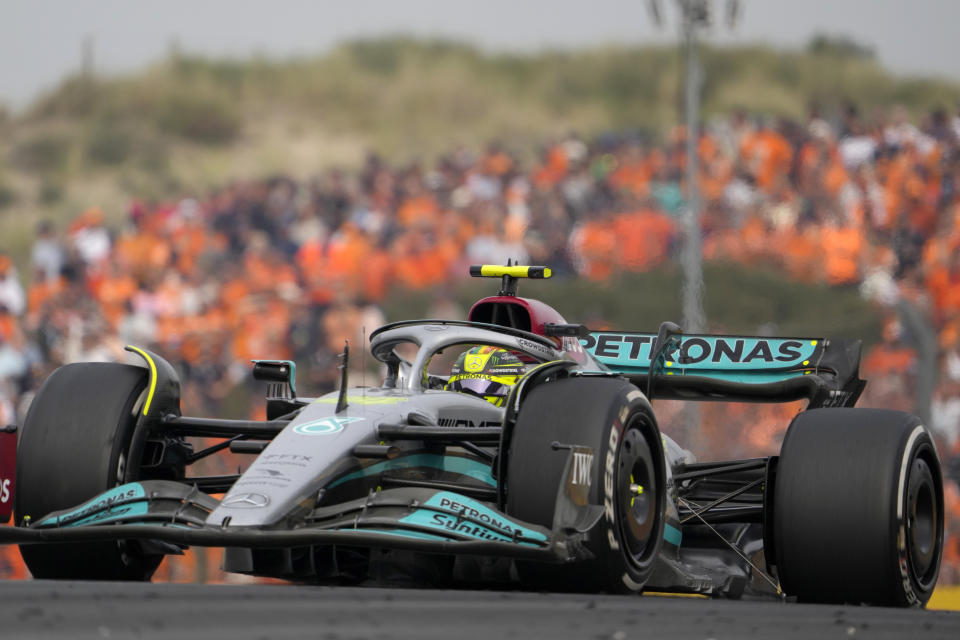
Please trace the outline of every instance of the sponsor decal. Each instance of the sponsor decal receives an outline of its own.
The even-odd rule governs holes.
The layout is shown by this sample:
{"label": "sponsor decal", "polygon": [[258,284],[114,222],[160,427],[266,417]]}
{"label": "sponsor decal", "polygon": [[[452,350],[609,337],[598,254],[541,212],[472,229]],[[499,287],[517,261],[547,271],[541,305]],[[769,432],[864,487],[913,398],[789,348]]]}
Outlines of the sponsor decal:
{"label": "sponsor decal", "polygon": [[561,339],[562,346],[560,350],[573,357],[576,362],[581,364],[585,363],[587,359],[582,345],[579,339],[575,337],[566,336]]}
{"label": "sponsor decal", "polygon": [[840,390],[831,390],[828,395],[823,401],[821,405],[823,407],[841,407],[850,406],[848,403],[852,395],[852,393]]}
{"label": "sponsor decal", "polygon": [[282,472],[276,469],[269,468],[268,464],[264,464],[259,461],[245,473],[242,479],[235,484],[236,487],[247,486],[262,486],[283,488],[289,485],[292,479]]}
{"label": "sponsor decal", "polygon": [[331,435],[339,432],[343,430],[344,426],[351,423],[365,420],[365,418],[359,417],[336,417],[334,416],[313,420],[296,425],[293,429],[294,432],[303,435]]}
{"label": "sponsor decal", "polygon": [[579,506],[585,506],[590,504],[590,490],[592,485],[594,454],[594,448],[582,446],[571,446],[566,469],[565,492],[572,503]]}
{"label": "sponsor decal", "polygon": [[304,456],[297,453],[268,453],[261,456],[257,460],[263,460],[276,467],[305,467],[313,460],[313,456]]}
{"label": "sponsor decal", "polygon": [[539,353],[548,357],[552,357],[552,353],[551,350],[544,346],[523,338],[517,338],[518,345],[529,351],[533,351]]}
{"label": "sponsor decal", "polygon": [[563,350],[569,352],[578,354],[583,352],[583,348],[579,340],[574,337],[566,336],[562,338]]}
{"label": "sponsor decal", "polygon": [[261,457],[264,459],[282,461],[291,461],[308,462],[312,460],[312,456],[308,456],[299,454],[281,453],[277,453],[273,454],[267,454]]}
{"label": "sponsor decal", "polygon": [[574,485],[589,488],[591,485],[591,472],[594,454],[593,456],[592,450],[589,452],[573,451],[573,465],[571,483]]}
{"label": "sponsor decal", "polygon": [[485,364],[490,358],[490,354],[466,354],[464,362],[464,370],[471,373],[475,373],[483,371]]}
{"label": "sponsor decal", "polygon": [[147,513],[148,509],[146,501],[140,501],[133,504],[125,504],[121,507],[116,505],[146,497],[143,486],[138,483],[131,483],[117,487],[102,494],[82,505],[61,515],[49,517],[41,522],[40,526],[48,525],[65,526],[78,526],[121,516],[140,515]]}
{"label": "sponsor decal", "polygon": [[609,525],[607,533],[609,545],[612,550],[618,550],[619,546],[614,531],[616,525],[614,509],[614,492],[615,462],[621,427],[619,422],[614,422],[609,432],[608,443],[608,448],[605,460],[604,481],[604,512]]}
{"label": "sponsor decal", "polygon": [[523,372],[518,369],[512,369],[508,371],[502,371],[498,369],[487,373],[475,373],[457,374],[457,380],[471,379],[488,380],[493,376],[510,375],[519,375]]}
{"label": "sponsor decal", "polygon": [[146,513],[146,509],[139,511],[134,511],[133,505],[119,507],[111,507],[106,510],[89,516],[79,521],[71,523],[65,526],[76,526],[89,524],[121,518],[128,515],[136,515]]}
{"label": "sponsor decal", "polygon": [[439,418],[437,424],[444,427],[500,427],[501,423],[498,421],[482,421],[479,423],[475,423],[474,421],[467,418]]}
{"label": "sponsor decal", "polygon": [[234,509],[249,509],[266,507],[269,503],[269,498],[263,494],[255,493],[239,493],[228,496],[221,502],[221,506]]}
{"label": "sponsor decal", "polygon": [[[733,336],[689,336],[683,338],[680,348],[666,355],[668,363],[696,369],[753,369],[766,366],[785,368],[808,365],[820,340],[812,339],[731,337]],[[581,340],[582,347],[606,364],[615,366],[650,367],[650,354],[656,349],[656,336],[652,334],[606,333],[594,333]]]}
{"label": "sponsor decal", "polygon": [[[427,509],[418,509],[408,516],[400,519],[401,523],[423,526],[444,532],[477,539],[506,542],[512,542],[515,535],[539,541],[546,541],[546,536],[538,532],[522,527],[505,516],[467,497],[448,492],[439,492],[426,501],[425,506],[451,511],[456,513],[445,513]],[[534,546],[532,542],[519,542],[519,544]]]}
{"label": "sponsor decal", "polygon": [[0,428],[0,523],[8,521],[11,514],[14,489],[14,481],[16,474],[16,462],[17,434],[15,429],[8,429]]}
{"label": "sponsor decal", "polygon": [[274,482],[259,480],[242,480],[235,483],[233,487],[242,488],[263,488],[267,487],[284,488],[290,483]]}

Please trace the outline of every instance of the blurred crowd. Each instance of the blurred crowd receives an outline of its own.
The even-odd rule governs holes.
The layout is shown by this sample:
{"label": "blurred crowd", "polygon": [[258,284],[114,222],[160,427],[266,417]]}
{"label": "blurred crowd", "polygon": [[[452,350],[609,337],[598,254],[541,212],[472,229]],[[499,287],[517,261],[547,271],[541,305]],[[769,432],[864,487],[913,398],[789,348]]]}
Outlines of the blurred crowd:
{"label": "blurred crowd", "polygon": [[[124,360],[123,344],[150,347],[174,363],[184,377],[184,405],[190,413],[217,415],[236,388],[248,385],[250,358],[294,359],[300,366],[302,386],[318,392],[333,387],[336,358],[347,338],[355,345],[385,320],[379,304],[393,290],[428,290],[435,294],[431,317],[463,315],[446,293],[467,273],[466,264],[515,262],[551,265],[556,276],[606,281],[620,273],[653,269],[677,258],[685,209],[686,132],[679,127],[660,140],[632,134],[608,134],[589,141],[573,133],[547,144],[532,162],[521,162],[511,149],[494,142],[481,152],[457,148],[430,165],[391,166],[372,154],[358,171],[330,170],[307,182],[285,177],[233,183],[213,193],[169,203],[132,203],[120,228],[107,226],[102,210],[90,207],[63,229],[44,221],[38,225],[27,272],[22,278],[8,257],[0,255],[0,421],[21,423],[32,392],[55,367],[71,361]],[[860,289],[884,320],[884,340],[865,354],[861,372],[870,383],[860,405],[913,410],[918,367],[933,368],[931,424],[943,460],[960,457],[960,113],[934,111],[916,123],[898,106],[865,115],[851,105],[836,115],[812,111],[806,122],[756,118],[742,112],[707,124],[698,144],[705,257],[778,271],[797,281]],[[709,441],[718,456],[774,454],[795,406],[749,406],[738,420],[747,427]],[[943,574],[946,581],[960,581],[960,493],[955,482],[947,481],[949,539]],[[920,322],[904,322],[904,304]]]}

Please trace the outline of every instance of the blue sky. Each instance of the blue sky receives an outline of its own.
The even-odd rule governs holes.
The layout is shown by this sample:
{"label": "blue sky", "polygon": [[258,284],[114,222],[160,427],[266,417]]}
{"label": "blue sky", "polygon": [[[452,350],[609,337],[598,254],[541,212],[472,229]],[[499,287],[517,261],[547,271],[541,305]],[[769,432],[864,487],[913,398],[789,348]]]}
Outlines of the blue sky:
{"label": "blue sky", "polygon": [[[220,56],[241,57],[256,53],[279,57],[319,54],[350,37],[400,33],[447,37],[471,42],[486,49],[531,51],[547,47],[581,47],[604,43],[676,42],[678,31],[674,0],[660,0],[667,21],[661,28],[652,23],[646,0],[529,0],[440,1],[436,0],[337,0],[272,0],[268,2],[241,0],[0,0],[0,103],[22,107],[39,92],[54,87],[64,75],[79,68],[82,41],[92,37],[96,69],[109,73],[131,71],[164,57],[175,40],[184,51]],[[950,0],[741,0],[741,20],[733,30],[718,25],[706,38],[717,43],[765,42],[782,47],[800,47],[818,32],[849,36],[875,48],[883,64],[894,72],[944,76],[960,80],[960,40],[956,35],[960,19],[960,2]],[[722,15],[727,0],[712,0],[716,14]]]}

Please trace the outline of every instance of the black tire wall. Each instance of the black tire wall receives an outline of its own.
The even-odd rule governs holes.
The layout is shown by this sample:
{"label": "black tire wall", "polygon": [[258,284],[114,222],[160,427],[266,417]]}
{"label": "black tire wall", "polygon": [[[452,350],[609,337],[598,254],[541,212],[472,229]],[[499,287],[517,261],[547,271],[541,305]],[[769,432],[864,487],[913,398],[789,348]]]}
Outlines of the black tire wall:
{"label": "black tire wall", "polygon": [[[652,572],[663,537],[665,499],[665,471],[661,437],[647,399],[633,385],[621,379],[611,378],[572,377],[545,383],[533,389],[523,403],[509,446],[506,512],[523,520],[552,527],[557,494],[563,483],[569,449],[552,447],[554,442],[589,447],[593,450],[589,504],[602,505],[612,500],[618,508],[605,509],[605,515],[593,529],[586,545],[595,556],[592,560],[561,566],[538,563],[517,563],[520,578],[530,587],[549,590],[626,592],[640,590]],[[628,456],[624,451],[632,446],[634,455],[641,453],[650,471],[647,499],[652,500],[649,548],[637,558],[626,552],[625,520],[619,506],[625,490],[618,467]]]}
{"label": "black tire wall", "polygon": [[[37,393],[25,420],[18,448],[17,480],[14,509],[17,523],[27,516],[35,520],[53,511],[75,506],[121,483],[121,456],[125,457],[136,421],[134,411],[147,384],[147,371],[142,367],[111,363],[76,363],[61,367],[48,378]],[[34,578],[71,579],[148,580],[163,557],[139,554],[139,544],[121,542],[21,545],[21,553]]]}
{"label": "black tire wall", "polygon": [[[915,415],[879,409],[817,409],[801,413],[790,426],[783,445],[776,473],[773,533],[777,568],[784,592],[803,601],[829,603],[863,603],[888,606],[922,606],[929,598],[936,583],[943,540],[943,492],[939,460],[929,434]],[[911,541],[922,538],[931,549],[932,564],[920,568],[911,551]],[[911,501],[911,490],[927,498]],[[916,516],[910,513],[923,511],[927,516]]]}

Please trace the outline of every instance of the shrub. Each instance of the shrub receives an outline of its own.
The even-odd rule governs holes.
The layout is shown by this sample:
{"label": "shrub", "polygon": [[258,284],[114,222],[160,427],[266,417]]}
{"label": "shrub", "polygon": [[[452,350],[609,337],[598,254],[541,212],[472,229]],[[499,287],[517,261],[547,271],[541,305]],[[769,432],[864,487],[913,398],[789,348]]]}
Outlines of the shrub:
{"label": "shrub", "polygon": [[170,153],[169,146],[164,142],[157,138],[150,138],[140,141],[137,147],[135,157],[137,166],[147,171],[165,173],[169,172],[170,166]]}
{"label": "shrub", "polygon": [[64,117],[71,118],[88,116],[94,112],[102,101],[104,92],[107,88],[106,83],[100,83],[94,78],[81,75],[75,75],[67,78],[54,90],[41,96],[31,107],[27,115],[31,119],[40,119],[52,117]]}
{"label": "shrub", "polygon": [[59,180],[47,178],[41,182],[38,194],[38,199],[41,204],[46,205],[51,205],[59,202],[64,198],[65,190],[63,183]]}
{"label": "shrub", "polygon": [[43,173],[51,172],[62,169],[66,164],[70,147],[70,141],[68,137],[59,133],[43,132],[29,137],[14,148],[12,156],[12,164],[21,170]]}
{"label": "shrub", "polygon": [[93,162],[104,165],[117,165],[128,159],[135,145],[135,137],[130,129],[122,126],[112,126],[108,123],[102,122],[94,126],[89,135],[86,146],[86,157]]}
{"label": "shrub", "polygon": [[18,199],[18,194],[8,183],[3,180],[0,180],[0,209],[4,209],[16,203]]}
{"label": "shrub", "polygon": [[157,127],[162,131],[196,142],[207,144],[223,144],[231,141],[239,134],[242,122],[236,106],[226,98],[215,93],[207,94],[187,88],[177,90],[164,96],[156,107],[155,114]]}

